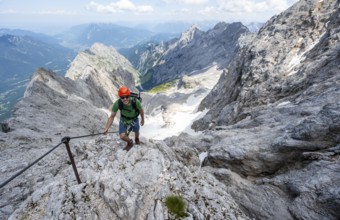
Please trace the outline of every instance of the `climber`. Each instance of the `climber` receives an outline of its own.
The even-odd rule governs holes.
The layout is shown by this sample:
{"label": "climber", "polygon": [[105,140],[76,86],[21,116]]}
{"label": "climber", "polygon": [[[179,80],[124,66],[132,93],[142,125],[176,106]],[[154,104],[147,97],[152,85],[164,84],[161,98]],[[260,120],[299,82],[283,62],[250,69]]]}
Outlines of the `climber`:
{"label": "climber", "polygon": [[[121,115],[119,125],[119,135],[121,139],[128,143],[124,149],[125,150],[130,150],[133,145],[133,141],[128,136],[131,130],[135,133],[135,144],[140,145],[139,137],[139,133],[140,125],[143,126],[144,124],[144,111],[141,102],[136,98],[131,96],[131,92],[125,85],[119,88],[118,94],[120,98],[116,101],[114,103],[111,109],[111,113],[108,119],[104,130],[104,134],[107,134],[108,131],[113,122],[117,112],[120,110]],[[139,125],[138,117],[139,113],[141,116],[141,121]]]}

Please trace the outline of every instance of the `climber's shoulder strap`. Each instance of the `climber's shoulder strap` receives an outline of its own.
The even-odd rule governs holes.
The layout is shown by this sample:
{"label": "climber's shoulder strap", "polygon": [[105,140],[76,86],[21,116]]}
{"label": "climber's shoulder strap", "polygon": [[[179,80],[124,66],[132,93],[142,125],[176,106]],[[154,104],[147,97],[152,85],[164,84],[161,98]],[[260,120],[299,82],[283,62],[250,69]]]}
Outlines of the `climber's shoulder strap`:
{"label": "climber's shoulder strap", "polygon": [[119,99],[118,102],[118,108],[121,112],[122,111],[124,103],[123,105],[123,103],[121,99]]}

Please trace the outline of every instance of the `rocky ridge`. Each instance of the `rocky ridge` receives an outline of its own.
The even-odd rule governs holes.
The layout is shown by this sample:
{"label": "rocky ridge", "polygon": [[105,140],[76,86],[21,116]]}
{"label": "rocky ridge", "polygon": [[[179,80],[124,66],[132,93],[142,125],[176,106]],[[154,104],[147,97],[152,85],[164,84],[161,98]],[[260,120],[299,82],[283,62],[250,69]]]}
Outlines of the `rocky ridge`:
{"label": "rocky ridge", "polygon": [[[64,136],[70,137],[101,132],[106,121],[108,112],[113,100],[117,98],[117,92],[119,85],[130,85],[134,89],[134,77],[130,69],[131,65],[112,48],[96,43],[92,48],[79,54],[73,62],[67,73],[67,77],[62,77],[50,71],[39,69],[35,72],[26,90],[23,100],[18,103],[13,113],[13,117],[8,122],[12,131],[8,133],[0,133],[1,165],[1,177],[4,182],[15,172],[23,168],[43,154],[59,143]],[[23,200],[35,190],[36,184],[40,184],[58,174],[67,161],[64,150],[58,148],[49,158],[39,163],[35,168],[26,173],[19,179],[13,180],[13,186],[1,192],[2,196],[0,201],[1,205],[0,219],[4,218],[14,211]],[[113,129],[117,129],[115,122]]]}
{"label": "rocky ridge", "polygon": [[[59,149],[51,156],[52,161],[39,163],[37,167],[1,189],[0,210],[1,217],[12,219],[153,219],[173,219],[163,202],[167,195],[180,194],[187,203],[188,219],[340,219],[339,158],[339,81],[338,77],[339,25],[339,1],[299,1],[290,9],[269,21],[254,39],[261,42],[260,35],[269,30],[276,34],[281,33],[274,30],[281,18],[291,19],[290,25],[301,22],[298,30],[325,33],[311,49],[300,48],[306,58],[295,67],[292,81],[284,81],[285,75],[277,75],[281,63],[290,63],[284,54],[277,53],[282,60],[277,60],[275,67],[262,56],[270,52],[274,54],[287,47],[271,46],[271,40],[275,42],[275,36],[271,36],[260,45],[250,44],[238,53],[236,58],[224,73],[211,93],[201,106],[211,108],[209,113],[193,126],[198,129],[208,128],[198,136],[191,136],[185,133],[159,141],[142,138],[142,144],[134,147],[128,152],[122,151],[122,144],[116,134],[98,137],[94,139],[71,142],[82,183],[77,185],[71,168],[68,164],[65,150]],[[71,99],[61,93],[69,87],[76,88],[75,84],[83,80],[62,79],[44,71],[33,83],[11,122],[18,131],[0,135],[1,175],[6,177],[47,149],[37,147],[37,143],[52,144],[55,140],[46,140],[38,134],[51,133],[50,127],[57,126],[57,122],[69,127],[66,134],[78,135],[87,129],[90,124],[98,126],[97,131],[105,123],[106,117],[90,117],[101,110],[83,98],[84,104],[80,109],[78,104],[62,105]],[[271,74],[276,76],[270,83],[274,86],[277,79],[283,85],[280,93],[267,93],[270,84],[262,79],[272,80]],[[81,124],[76,115],[65,116],[65,105],[81,116],[88,116],[81,121],[89,124]],[[52,111],[45,112],[41,105],[47,103]],[[312,31],[306,25],[313,20]],[[207,156],[204,161],[199,160],[204,152]],[[260,66],[267,75],[261,77]],[[49,113],[60,116],[50,119]],[[32,123],[32,118],[38,120],[38,124]],[[296,40],[292,32],[291,40]],[[26,135],[18,136],[27,130]],[[299,87],[287,87],[292,84]]]}

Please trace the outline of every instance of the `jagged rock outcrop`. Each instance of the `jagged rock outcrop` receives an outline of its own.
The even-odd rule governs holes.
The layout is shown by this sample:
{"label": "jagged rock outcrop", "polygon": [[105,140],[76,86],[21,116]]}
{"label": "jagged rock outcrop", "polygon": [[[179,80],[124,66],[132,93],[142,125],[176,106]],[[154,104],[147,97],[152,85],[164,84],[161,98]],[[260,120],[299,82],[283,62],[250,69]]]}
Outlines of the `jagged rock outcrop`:
{"label": "jagged rock outcrop", "polygon": [[223,68],[227,66],[237,50],[238,46],[238,39],[243,35],[249,32],[247,28],[240,23],[233,23],[229,24],[222,22],[217,24],[216,24],[214,28],[206,32],[199,30],[197,26],[193,26],[187,31],[182,34],[179,39],[172,40],[168,42],[158,45],[149,45],[146,51],[138,51],[141,57],[137,65],[137,69],[144,74],[141,79],[141,83],[144,89],[148,89],[165,82],[168,82],[179,78],[184,75],[188,75],[195,74],[195,71],[198,71],[216,64],[219,68]]}
{"label": "jagged rock outcrop", "polygon": [[[204,166],[212,167],[216,177],[222,181],[227,181],[228,190],[251,216],[258,219],[289,219],[336,219],[340,218],[339,207],[340,189],[337,183],[340,179],[339,170],[340,166],[339,151],[340,112],[339,37],[339,18],[340,14],[339,1],[324,1],[308,0],[299,2],[286,11],[268,21],[255,38],[252,44],[243,47],[210,94],[201,102],[200,109],[211,108],[206,116],[193,124],[194,128],[200,130],[211,128],[204,134],[213,136],[215,140],[208,151]],[[238,186],[230,183],[230,170],[243,177]],[[205,140],[200,138],[197,142]]]}
{"label": "jagged rock outcrop", "polygon": [[[214,89],[203,101],[200,106],[200,110],[212,106],[207,118],[196,124],[195,129],[206,129],[211,121],[209,117],[214,118],[217,125],[232,124],[244,118],[247,114],[247,108],[269,104],[279,101],[291,101],[309,97],[304,91],[314,91],[313,86],[324,85],[317,91],[324,91],[328,87],[334,87],[336,82],[336,70],[339,64],[337,59],[338,53],[337,29],[338,17],[337,4],[333,1],[328,2],[301,1],[290,9],[267,22],[250,45],[244,46],[227,69]],[[325,80],[333,83],[327,84]]]}

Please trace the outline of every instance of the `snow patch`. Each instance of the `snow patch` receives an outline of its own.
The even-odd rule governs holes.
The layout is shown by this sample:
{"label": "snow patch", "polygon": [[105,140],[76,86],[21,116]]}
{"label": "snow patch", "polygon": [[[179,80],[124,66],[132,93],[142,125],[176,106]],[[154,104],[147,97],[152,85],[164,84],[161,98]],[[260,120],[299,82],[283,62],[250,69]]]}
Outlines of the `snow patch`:
{"label": "snow patch", "polygon": [[286,105],[291,104],[291,102],[289,101],[284,101],[286,102],[282,102],[277,105],[277,107],[285,106]]}
{"label": "snow patch", "polygon": [[207,110],[203,112],[195,112],[199,104],[203,97],[193,105],[188,105],[188,103],[181,105],[177,104],[173,104],[170,110],[166,112],[159,112],[152,117],[144,116],[146,117],[145,121],[145,125],[146,126],[142,127],[141,134],[146,137],[151,139],[162,140],[168,137],[179,135],[180,133],[185,132],[192,135],[197,135],[202,132],[196,132],[190,128],[193,121],[197,120],[202,117],[206,114]]}
{"label": "snow patch", "polygon": [[[196,132],[191,128],[192,122],[201,118],[209,111],[207,109],[201,112],[196,112],[200,103],[218,81],[222,72],[214,66],[203,73],[192,76],[188,76],[189,80],[200,83],[194,88],[187,89],[183,88],[179,89],[175,88],[169,90],[164,94],[168,96],[173,96],[174,93],[178,93],[191,94],[183,104],[173,103],[163,108],[160,106],[154,109],[150,115],[145,115],[145,125],[141,129],[141,135],[150,139],[162,140],[168,137],[176,136],[183,132],[193,135],[198,135],[203,132]],[[197,96],[196,91],[205,87],[206,91]]]}
{"label": "snow patch", "polygon": [[200,167],[201,167],[204,160],[208,155],[208,152],[203,152],[199,154],[200,163]]}
{"label": "snow patch", "polygon": [[[293,57],[288,65],[288,76],[290,76],[296,74],[298,71],[294,69],[297,65],[298,65],[306,58],[305,55],[308,52],[314,48],[316,44],[318,44],[320,40],[325,34],[326,33],[324,33],[320,35],[319,39],[312,43],[303,53],[299,54],[298,53]],[[300,38],[299,41],[300,42],[304,39]]]}

